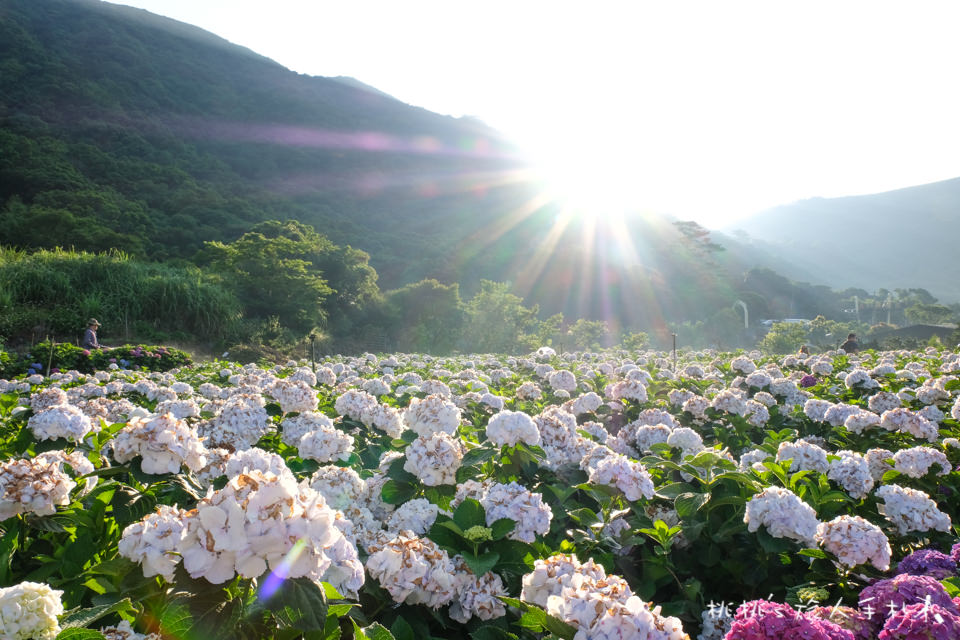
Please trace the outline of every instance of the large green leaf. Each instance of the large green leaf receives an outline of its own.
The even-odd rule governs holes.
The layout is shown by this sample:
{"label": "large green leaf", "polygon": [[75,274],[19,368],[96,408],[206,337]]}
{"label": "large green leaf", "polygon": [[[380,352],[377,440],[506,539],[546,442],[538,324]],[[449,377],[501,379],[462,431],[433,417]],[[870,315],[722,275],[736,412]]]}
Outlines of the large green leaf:
{"label": "large green leaf", "polygon": [[107,604],[80,609],[71,610],[62,617],[60,623],[61,628],[66,629],[87,627],[98,620],[112,613],[125,610],[132,607],[131,601],[125,598],[111,604]]}
{"label": "large green leaf", "polygon": [[486,526],[486,517],[484,508],[478,501],[472,498],[466,498],[457,508],[454,513],[453,518],[457,525],[464,531],[475,526]]}
{"label": "large green leaf", "polygon": [[62,631],[56,636],[56,640],[105,640],[105,636],[99,631],[90,629],[78,628],[69,628]]}
{"label": "large green leaf", "polygon": [[273,612],[282,625],[305,631],[324,630],[328,610],[328,606],[324,591],[320,586],[307,578],[286,579],[278,591],[266,602],[265,608]]}

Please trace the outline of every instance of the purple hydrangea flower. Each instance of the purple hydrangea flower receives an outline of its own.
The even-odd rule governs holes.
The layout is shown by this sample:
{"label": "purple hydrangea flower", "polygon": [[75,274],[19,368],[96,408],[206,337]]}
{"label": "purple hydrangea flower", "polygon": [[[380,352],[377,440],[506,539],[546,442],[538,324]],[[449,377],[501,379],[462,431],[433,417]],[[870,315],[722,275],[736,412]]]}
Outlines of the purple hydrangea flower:
{"label": "purple hydrangea flower", "polygon": [[960,616],[935,604],[917,603],[904,607],[889,617],[879,635],[877,640],[955,640],[960,637]]}
{"label": "purple hydrangea flower", "polygon": [[956,575],[957,569],[957,562],[949,556],[933,549],[922,549],[912,553],[901,560],[896,569],[896,574],[926,575],[939,580]]}
{"label": "purple hydrangea flower", "polygon": [[812,616],[808,616],[787,605],[763,600],[755,600],[743,604],[738,608],[730,629],[725,636],[725,640],[856,640],[853,633],[831,622]]}
{"label": "purple hydrangea flower", "polygon": [[878,628],[895,612],[909,605],[926,603],[929,596],[929,604],[939,606],[956,615],[960,615],[960,610],[937,580],[929,576],[918,576],[907,574],[901,574],[892,578],[878,581],[862,590],[859,599],[859,609]]}
{"label": "purple hydrangea flower", "polygon": [[954,544],[951,550],[950,556],[956,563],[960,563],[960,541],[959,543]]}
{"label": "purple hydrangea flower", "polygon": [[817,380],[816,376],[809,374],[802,376],[800,383],[800,387],[811,387],[817,384]]}

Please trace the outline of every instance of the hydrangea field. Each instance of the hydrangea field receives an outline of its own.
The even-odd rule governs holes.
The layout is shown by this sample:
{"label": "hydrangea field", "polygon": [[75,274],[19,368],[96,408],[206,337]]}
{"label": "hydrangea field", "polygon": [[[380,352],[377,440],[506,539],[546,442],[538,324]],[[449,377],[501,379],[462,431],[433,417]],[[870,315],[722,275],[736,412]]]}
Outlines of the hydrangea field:
{"label": "hydrangea field", "polygon": [[936,350],[778,357],[696,351],[674,358],[657,352],[557,353],[546,347],[524,357],[480,355],[441,358],[403,354],[289,363],[269,368],[218,362],[154,373],[111,367],[88,375],[72,371],[0,381],[0,637],[51,639],[330,638],[503,640],[513,638],[701,640],[897,640],[960,638],[960,543],[960,353]]}

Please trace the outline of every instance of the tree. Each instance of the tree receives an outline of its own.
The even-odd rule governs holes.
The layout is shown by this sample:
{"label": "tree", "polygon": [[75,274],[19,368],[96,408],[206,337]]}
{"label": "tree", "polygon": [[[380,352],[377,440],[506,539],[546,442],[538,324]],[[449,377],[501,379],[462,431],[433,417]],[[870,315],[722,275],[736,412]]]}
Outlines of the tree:
{"label": "tree", "polygon": [[434,279],[427,279],[387,293],[385,299],[389,321],[388,331],[399,351],[445,354],[453,350],[461,338],[466,314],[459,292],[459,284],[444,285]]}
{"label": "tree", "polygon": [[578,350],[598,350],[604,340],[609,334],[609,329],[605,321],[578,319],[569,329],[569,333],[572,343],[571,348]]}
{"label": "tree", "polygon": [[950,322],[956,313],[949,307],[941,304],[925,304],[919,302],[911,306],[907,307],[904,311],[907,322],[911,324],[940,324]]}
{"label": "tree", "polygon": [[786,354],[796,352],[805,341],[807,337],[807,330],[802,324],[794,323],[779,322],[773,324],[770,330],[757,345],[764,353],[775,355]]}
{"label": "tree", "polygon": [[368,255],[348,247],[339,247],[307,225],[291,220],[286,222],[270,221],[259,224],[230,244],[208,241],[196,259],[222,274],[225,280],[236,292],[243,305],[246,316],[263,320],[276,316],[282,325],[298,331],[307,331],[316,326],[325,324],[335,313],[334,327],[348,326],[354,308],[377,294],[376,273],[367,263]]}
{"label": "tree", "polygon": [[509,284],[485,280],[481,280],[481,288],[466,305],[467,317],[462,343],[464,350],[491,353],[496,352],[519,353],[530,349],[536,338],[528,334],[529,330],[536,326],[538,306],[530,308],[523,306],[523,299],[509,292]]}
{"label": "tree", "polygon": [[650,343],[649,335],[644,332],[630,332],[622,335],[619,343],[621,347],[629,351],[640,351],[648,348]]}

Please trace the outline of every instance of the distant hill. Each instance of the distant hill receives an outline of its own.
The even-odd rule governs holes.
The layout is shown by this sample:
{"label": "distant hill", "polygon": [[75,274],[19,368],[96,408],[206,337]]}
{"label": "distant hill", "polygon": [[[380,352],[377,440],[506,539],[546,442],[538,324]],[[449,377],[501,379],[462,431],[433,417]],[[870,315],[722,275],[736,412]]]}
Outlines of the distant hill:
{"label": "distant hill", "polygon": [[923,287],[946,302],[960,301],[960,258],[956,247],[960,235],[960,182],[960,178],[877,194],[827,199],[815,198],[773,208],[736,223],[723,231],[739,242],[777,256],[782,269],[796,279],[804,272],[813,281],[840,288],[855,287],[869,290]]}
{"label": "distant hill", "polygon": [[[616,230],[565,215],[560,206],[546,199],[517,150],[497,132],[472,118],[454,118],[407,105],[354,78],[307,77],[203,30],[141,10],[92,0],[0,0],[0,244],[24,248],[68,246],[86,250],[121,249],[137,257],[174,264],[189,261],[206,240],[232,241],[264,219],[296,219],[312,225],[336,243],[368,251],[383,290],[428,278],[459,284],[465,298],[478,289],[481,279],[506,281],[544,316],[561,312],[569,318],[607,319],[614,326],[665,328],[667,322],[709,317],[750,292],[770,302],[770,309],[797,308],[794,299],[774,303],[773,278],[763,288],[743,275],[752,266],[770,267],[793,278],[842,283],[848,267],[821,268],[818,260],[800,260],[768,240],[720,239],[729,249],[717,253],[694,232],[682,232],[666,218],[636,216]],[[916,264],[915,245],[887,254],[871,245],[853,253],[869,267]],[[795,240],[812,229],[834,229],[835,222],[805,216],[810,228],[786,232]],[[903,268],[910,286],[927,286],[926,270]],[[937,243],[949,236],[933,232]]]}

